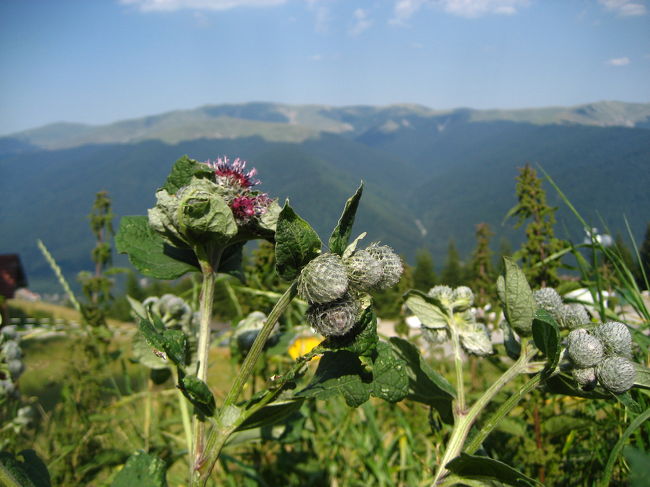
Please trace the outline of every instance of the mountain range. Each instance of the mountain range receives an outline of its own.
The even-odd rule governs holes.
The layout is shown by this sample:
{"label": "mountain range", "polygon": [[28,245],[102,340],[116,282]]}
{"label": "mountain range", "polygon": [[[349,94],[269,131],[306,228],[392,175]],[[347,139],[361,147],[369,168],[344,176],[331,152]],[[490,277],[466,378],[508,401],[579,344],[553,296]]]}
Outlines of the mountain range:
{"label": "mountain range", "polygon": [[[624,231],[624,215],[639,240],[650,217],[650,104],[600,102],[581,106],[510,110],[435,110],[419,105],[361,106],[342,107],[254,103],[206,106],[101,125],[59,123],[0,137],[0,253],[20,253],[32,288],[42,291],[55,289],[51,272],[35,245],[36,238],[43,240],[68,276],[91,267],[89,253],[93,244],[86,218],[97,190],[109,190],[115,215],[142,214],[153,205],[155,189],[161,184],[174,161],[184,154],[201,161],[222,156],[241,157],[258,170],[263,190],[282,201],[289,196],[293,207],[325,237],[335,224],[345,200],[362,180],[367,184],[355,228],[356,232],[368,231],[368,241],[379,240],[393,246],[410,261],[418,248],[428,248],[440,266],[451,238],[466,257],[473,247],[475,224],[487,221],[495,233],[495,249],[503,236],[517,246],[524,232],[502,219],[516,202],[514,189],[517,169],[527,163],[539,165],[554,179],[588,220],[615,233]],[[549,202],[559,207],[557,234],[581,241],[583,229],[564,207],[553,190],[547,186]]]}

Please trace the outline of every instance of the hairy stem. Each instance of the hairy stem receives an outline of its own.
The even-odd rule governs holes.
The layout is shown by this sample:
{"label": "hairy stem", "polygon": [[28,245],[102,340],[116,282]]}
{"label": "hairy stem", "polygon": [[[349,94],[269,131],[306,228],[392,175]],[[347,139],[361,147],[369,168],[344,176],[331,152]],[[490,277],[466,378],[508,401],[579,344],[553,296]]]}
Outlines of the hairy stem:
{"label": "hairy stem", "polygon": [[541,382],[543,372],[539,372],[531,378],[516,391],[511,394],[508,399],[501,404],[489,417],[481,426],[480,430],[470,440],[465,449],[465,453],[472,454],[479,449],[481,445],[498,424],[523,398],[527,393],[531,391]]}
{"label": "hairy stem", "polygon": [[469,410],[466,415],[457,417],[448,444],[433,481],[434,487],[447,473],[446,465],[453,459],[460,454],[466,439],[471,428],[481,412],[504,386],[520,373],[524,372],[529,361],[535,355],[536,351],[534,348],[526,352],[526,344],[522,342],[522,352],[518,360],[497,379],[472,406]]}
{"label": "hairy stem", "polygon": [[454,361],[456,380],[456,384],[457,398],[454,410],[454,415],[457,419],[463,417],[466,411],[466,406],[464,384],[463,369],[462,352],[459,335],[456,328],[455,319],[451,311],[448,316],[449,329],[451,337],[452,347],[454,355]]}
{"label": "hairy stem", "polygon": [[[218,264],[220,255],[215,259],[199,259],[203,279],[200,297],[199,309],[200,315],[199,333],[197,353],[199,366],[198,367],[197,378],[206,383],[207,383],[210,341],[210,327],[214,297],[216,274],[216,268]],[[205,426],[204,422],[195,417],[194,422],[193,449],[194,463],[199,462],[204,453],[205,437]]]}
{"label": "hairy stem", "polygon": [[195,463],[193,467],[191,486],[205,486],[212,471],[227,440],[242,422],[253,413],[275,397],[273,393],[268,395],[259,403],[249,410],[243,411],[237,409],[235,404],[250,376],[276,323],[297,293],[297,285],[294,281],[276,303],[269,315],[261,331],[257,336],[240,369],[220,409],[218,418],[214,420],[208,436],[201,457],[195,457]]}

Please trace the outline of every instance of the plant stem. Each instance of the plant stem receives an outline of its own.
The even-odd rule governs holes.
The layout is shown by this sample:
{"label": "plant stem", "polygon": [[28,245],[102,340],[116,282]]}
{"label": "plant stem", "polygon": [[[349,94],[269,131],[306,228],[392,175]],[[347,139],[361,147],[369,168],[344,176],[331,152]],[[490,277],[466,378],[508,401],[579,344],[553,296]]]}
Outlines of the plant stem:
{"label": "plant stem", "polygon": [[481,426],[476,435],[473,436],[465,449],[465,453],[472,454],[478,450],[483,442],[494,429],[501,420],[504,417],[516,406],[527,393],[531,391],[541,382],[542,372],[539,372],[532,377],[497,408]]}
{"label": "plant stem", "polygon": [[[180,389],[175,388],[179,404],[187,449],[188,459],[188,464],[191,469],[192,465],[192,448],[193,444],[192,439],[191,417],[187,405],[186,399]],[[172,368],[172,372],[174,383],[178,385],[178,373],[175,368]]]}
{"label": "plant stem", "polygon": [[463,368],[462,353],[459,334],[458,334],[454,316],[451,310],[448,315],[448,329],[450,332],[452,345],[454,356],[454,362],[456,378],[456,383],[457,399],[453,413],[456,418],[460,418],[463,417],[466,411],[466,406],[464,386]]}
{"label": "plant stem", "polygon": [[293,282],[290,286],[276,303],[269,315],[262,329],[256,338],[251,348],[243,362],[241,368],[234,381],[228,394],[225,399],[222,407],[226,407],[234,404],[237,400],[246,383],[250,377],[254,367],[276,323],[296,294],[297,283]]}
{"label": "plant stem", "polygon": [[[216,275],[215,270],[219,263],[220,253],[213,262],[211,259],[199,259],[203,279],[200,297],[200,308],[199,306],[200,317],[199,334],[197,352],[199,368],[198,366],[197,377],[203,382],[207,383],[210,341],[210,327],[214,297]],[[194,463],[199,462],[204,453],[205,435],[205,424],[196,417],[194,421],[193,450]]]}
{"label": "plant stem", "polygon": [[446,465],[462,451],[464,443],[472,426],[481,412],[506,384],[520,373],[524,371],[529,361],[535,354],[537,350],[533,348],[527,352],[526,348],[527,343],[523,341],[521,355],[514,364],[501,375],[484,393],[473,405],[466,414],[457,417],[448,444],[433,481],[434,487],[447,473]]}
{"label": "plant stem", "polygon": [[[297,283],[294,281],[277,302],[268,317],[261,331],[257,336],[240,369],[220,409],[218,418],[214,419],[201,456],[195,458],[191,479],[191,487],[205,486],[210,475],[218,459],[222,449],[228,439],[241,423],[261,406],[258,404],[249,410],[239,411],[236,419],[227,416],[232,415],[235,404],[250,376],[267,340],[278,320],[297,293]],[[270,394],[262,400],[264,404],[273,398],[276,394]]]}

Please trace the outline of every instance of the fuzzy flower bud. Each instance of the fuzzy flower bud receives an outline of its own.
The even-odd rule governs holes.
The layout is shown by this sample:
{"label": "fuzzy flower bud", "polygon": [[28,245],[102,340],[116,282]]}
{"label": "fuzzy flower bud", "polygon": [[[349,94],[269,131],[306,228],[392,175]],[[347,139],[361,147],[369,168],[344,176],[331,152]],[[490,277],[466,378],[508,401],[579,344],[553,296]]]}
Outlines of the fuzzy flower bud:
{"label": "fuzzy flower bud", "polygon": [[575,368],[571,371],[573,377],[577,384],[586,389],[592,389],[596,384],[596,371],[595,367],[591,367],[587,368]]}
{"label": "fuzzy flower bud", "polygon": [[342,297],[347,290],[348,286],[347,270],[340,257],[334,254],[326,253],[315,258],[311,261],[302,269],[298,282],[298,294],[310,304],[314,303],[319,304],[330,302]]}
{"label": "fuzzy flower bud", "polygon": [[382,268],[382,275],[375,287],[378,289],[385,289],[398,283],[403,271],[403,265],[399,256],[395,253],[391,247],[387,246],[383,246],[376,243],[373,243],[365,250],[379,262]]}
{"label": "fuzzy flower bud", "polygon": [[311,325],[317,332],[326,337],[333,336],[341,336],[346,334],[352,330],[356,322],[357,316],[360,310],[358,302],[347,293],[345,296],[335,301],[322,304],[315,304],[309,307],[306,314],[307,319]]}
{"label": "fuzzy flower bud", "polygon": [[555,318],[559,316],[563,303],[562,299],[555,289],[549,287],[545,287],[533,292],[533,298],[537,307],[545,310]]}
{"label": "fuzzy flower bud", "polygon": [[618,355],[626,357],[630,356],[631,354],[632,339],[629,330],[625,324],[618,322],[608,322],[597,327],[593,332],[601,341],[605,348],[605,353],[608,355]]}
{"label": "fuzzy flower bud", "polygon": [[427,294],[432,297],[438,300],[447,308],[451,309],[452,303],[454,299],[454,292],[452,288],[448,286],[444,285],[437,285],[430,289]]}
{"label": "fuzzy flower bud", "polygon": [[612,357],[608,357],[599,364],[596,370],[598,380],[601,386],[613,393],[618,394],[622,393],[632,388],[636,380],[636,372],[633,362],[623,357],[616,356]]}
{"label": "fuzzy flower bud", "polygon": [[473,292],[469,287],[465,286],[459,286],[453,291],[452,298],[452,305],[455,311],[461,311],[469,308],[473,305],[474,299]]}
{"label": "fuzzy flower bud", "polygon": [[361,291],[368,291],[377,285],[381,279],[383,274],[383,268],[381,263],[371,253],[366,250],[359,250],[354,253],[343,261],[347,269],[347,274],[350,284]]}
{"label": "fuzzy flower bud", "polygon": [[574,364],[579,368],[585,368],[597,365],[602,359],[604,355],[604,349],[602,344],[599,339],[591,335],[585,329],[578,329],[571,332],[568,337],[567,353]]}
{"label": "fuzzy flower bud", "polygon": [[571,303],[569,304],[565,304],[560,307],[559,315],[558,317],[561,327],[567,329],[572,329],[590,322],[589,317],[585,309],[581,304],[575,303]]}

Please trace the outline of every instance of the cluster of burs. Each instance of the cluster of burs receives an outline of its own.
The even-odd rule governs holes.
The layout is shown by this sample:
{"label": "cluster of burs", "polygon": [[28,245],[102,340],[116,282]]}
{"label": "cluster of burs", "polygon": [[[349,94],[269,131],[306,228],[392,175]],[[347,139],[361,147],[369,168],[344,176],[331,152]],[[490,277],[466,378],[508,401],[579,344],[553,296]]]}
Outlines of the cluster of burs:
{"label": "cluster of burs", "polygon": [[441,313],[440,319],[429,322],[422,326],[425,338],[434,344],[446,343],[451,337],[451,333],[457,334],[463,349],[471,355],[484,356],[491,354],[493,350],[490,336],[485,325],[477,321],[475,311],[472,307],[474,303],[474,296],[470,287],[460,286],[454,289],[445,285],[439,285],[430,289],[427,294],[436,300],[437,307]]}
{"label": "cluster of burs", "polygon": [[11,325],[0,328],[0,398],[7,397],[13,397],[17,395],[16,382],[24,370],[23,354],[19,344],[19,338],[15,326]]}
{"label": "cluster of burs", "polygon": [[309,305],[306,316],[312,327],[323,336],[341,336],[350,332],[357,321],[362,308],[360,299],[363,294],[375,290],[385,289],[394,285],[398,282],[403,271],[403,265],[399,257],[390,247],[373,243],[365,249],[357,250],[350,254],[344,253],[343,257],[330,253],[325,253],[313,259],[302,270],[298,280],[298,293]]}
{"label": "cluster of burs", "polygon": [[566,340],[566,355],[569,360],[573,377],[584,390],[592,390],[597,384],[616,395],[622,393],[633,387],[636,379],[636,367],[630,359],[632,355],[632,339],[628,327],[623,323],[611,321],[593,327],[588,315],[580,304],[563,304],[560,295],[552,288],[544,288],[533,293],[538,306],[548,311],[562,327],[572,329]]}

